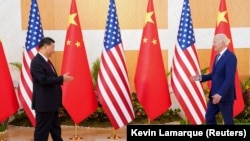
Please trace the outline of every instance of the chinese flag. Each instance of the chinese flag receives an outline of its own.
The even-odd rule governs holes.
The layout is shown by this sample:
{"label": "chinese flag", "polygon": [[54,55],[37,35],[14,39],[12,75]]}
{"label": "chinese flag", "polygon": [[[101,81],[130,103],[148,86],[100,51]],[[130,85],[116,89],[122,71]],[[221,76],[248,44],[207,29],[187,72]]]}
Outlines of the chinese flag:
{"label": "chinese flag", "polygon": [[153,120],[168,110],[171,105],[171,101],[169,92],[168,87],[167,76],[164,67],[162,54],[158,34],[154,8],[152,0],[149,0],[148,3],[147,11],[145,19],[145,23],[142,36],[140,49],[138,59],[135,76],[134,83],[135,81],[135,86],[137,97],[139,101],[143,107],[146,113],[150,120]]}
{"label": "chinese flag", "polygon": [[[226,2],[225,0],[221,0],[220,2],[219,11],[218,10],[216,25],[215,34],[221,33],[225,34],[228,38],[229,42],[228,48],[230,51],[234,52],[233,42],[231,34],[229,21],[227,8],[226,6]],[[235,80],[236,94],[236,98],[234,102],[234,109],[233,113],[234,117],[236,116],[243,111],[244,107],[244,102],[241,87],[239,77],[238,75],[238,71],[236,71]],[[210,70],[212,70],[213,64],[214,59],[215,59],[216,54],[213,48],[212,49],[212,50],[210,62]]]}
{"label": "chinese flag", "polygon": [[17,111],[19,107],[16,95],[14,88],[13,82],[11,76],[7,62],[4,52],[1,40],[0,41],[0,66],[1,70],[0,77],[1,78],[0,85],[0,123],[6,119]]}
{"label": "chinese flag", "polygon": [[79,20],[79,17],[75,0],[72,0],[69,19],[68,20],[68,27],[66,35],[65,45],[64,50],[62,66],[62,74],[69,72],[69,74],[73,76],[74,80],[70,82],[63,83],[63,105],[71,117],[75,124],[77,124],[86,118],[90,115],[96,110],[97,106],[97,99],[94,90],[91,75],[84,43]]}

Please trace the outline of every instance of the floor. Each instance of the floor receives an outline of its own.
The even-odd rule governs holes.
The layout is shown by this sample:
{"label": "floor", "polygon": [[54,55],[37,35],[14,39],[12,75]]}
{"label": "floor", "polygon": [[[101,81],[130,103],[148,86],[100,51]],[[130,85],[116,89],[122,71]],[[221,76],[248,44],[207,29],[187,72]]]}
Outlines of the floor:
{"label": "floor", "polygon": [[[117,130],[115,130],[112,128],[98,128],[82,127],[66,126],[62,126],[62,136],[64,141],[111,141],[115,140],[120,141],[126,141],[126,127],[123,127]],[[12,125],[8,126],[8,129],[5,136],[5,140],[3,141],[33,141],[33,136],[34,128],[26,127],[21,127],[11,126]],[[52,139],[50,137],[48,141],[52,141]]]}

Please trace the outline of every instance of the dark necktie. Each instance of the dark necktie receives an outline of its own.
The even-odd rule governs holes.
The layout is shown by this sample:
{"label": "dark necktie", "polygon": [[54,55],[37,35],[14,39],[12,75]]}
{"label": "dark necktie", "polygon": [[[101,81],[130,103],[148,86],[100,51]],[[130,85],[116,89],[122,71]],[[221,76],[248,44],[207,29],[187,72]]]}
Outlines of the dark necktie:
{"label": "dark necktie", "polygon": [[53,72],[55,73],[55,71],[51,61],[49,60],[47,61]]}

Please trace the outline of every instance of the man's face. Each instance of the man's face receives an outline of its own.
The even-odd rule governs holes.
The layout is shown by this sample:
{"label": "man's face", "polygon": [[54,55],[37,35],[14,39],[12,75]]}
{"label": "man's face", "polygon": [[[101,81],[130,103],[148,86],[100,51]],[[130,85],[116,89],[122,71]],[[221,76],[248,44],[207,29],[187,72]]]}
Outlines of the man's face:
{"label": "man's face", "polygon": [[48,56],[49,57],[53,56],[51,55],[56,51],[54,50],[55,46],[54,43],[49,44],[51,45],[46,45],[46,53]]}
{"label": "man's face", "polygon": [[218,54],[222,49],[223,51],[224,46],[225,46],[222,41],[223,40],[219,40],[221,39],[215,37],[213,41],[213,45],[214,49]]}

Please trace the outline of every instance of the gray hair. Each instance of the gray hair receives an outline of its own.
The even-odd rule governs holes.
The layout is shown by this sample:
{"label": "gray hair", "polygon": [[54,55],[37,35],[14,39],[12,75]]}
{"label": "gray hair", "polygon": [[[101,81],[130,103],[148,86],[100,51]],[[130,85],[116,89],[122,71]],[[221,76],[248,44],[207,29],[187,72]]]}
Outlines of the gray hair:
{"label": "gray hair", "polygon": [[215,38],[216,38],[220,40],[226,45],[230,44],[229,43],[229,40],[225,34],[221,33],[217,34],[216,33]]}

